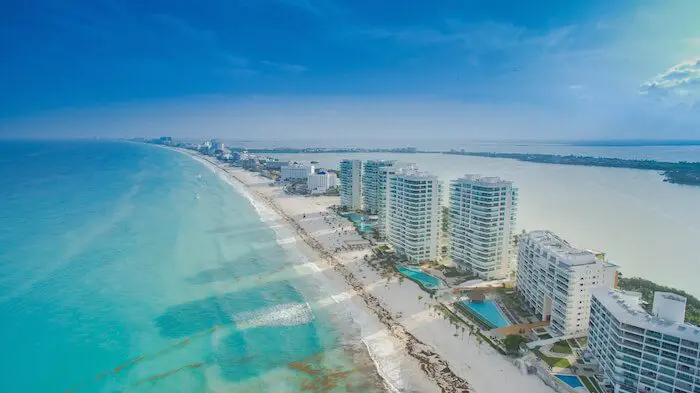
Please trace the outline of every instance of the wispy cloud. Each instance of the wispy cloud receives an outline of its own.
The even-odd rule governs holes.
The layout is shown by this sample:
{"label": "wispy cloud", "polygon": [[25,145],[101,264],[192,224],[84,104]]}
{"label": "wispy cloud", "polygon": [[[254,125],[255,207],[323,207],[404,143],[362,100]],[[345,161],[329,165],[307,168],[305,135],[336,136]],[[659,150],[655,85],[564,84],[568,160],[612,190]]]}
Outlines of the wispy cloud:
{"label": "wispy cloud", "polygon": [[565,26],[542,32],[530,30],[524,27],[506,23],[489,22],[467,23],[455,19],[445,20],[439,28],[418,26],[397,28],[371,28],[358,30],[358,34],[375,39],[390,39],[408,44],[429,46],[450,44],[457,45],[467,50],[481,52],[501,51],[510,50],[523,46],[536,47],[543,49],[553,49],[565,45],[576,26]]}
{"label": "wispy cloud", "polygon": [[656,99],[671,98],[687,104],[693,104],[700,95],[700,57],[698,57],[675,65],[650,80],[645,82],[640,85],[640,94],[651,96]]}
{"label": "wispy cloud", "polygon": [[301,65],[279,62],[265,61],[261,61],[260,64],[266,67],[288,73],[297,74],[305,72],[308,70],[307,67]]}
{"label": "wispy cloud", "polygon": [[227,67],[223,73],[234,76],[251,76],[277,73],[294,74],[298,74],[308,71],[307,67],[301,65],[281,62],[276,62],[265,60],[259,61],[245,57],[230,54],[226,56]]}

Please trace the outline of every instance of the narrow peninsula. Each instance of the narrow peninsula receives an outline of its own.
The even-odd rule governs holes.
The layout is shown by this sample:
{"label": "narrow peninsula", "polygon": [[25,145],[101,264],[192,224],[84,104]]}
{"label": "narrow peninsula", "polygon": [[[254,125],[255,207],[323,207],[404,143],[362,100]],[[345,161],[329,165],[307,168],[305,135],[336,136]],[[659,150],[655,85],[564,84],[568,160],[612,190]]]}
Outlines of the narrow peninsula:
{"label": "narrow peninsula", "polygon": [[591,166],[635,169],[660,171],[664,176],[664,181],[670,183],[687,185],[700,186],[700,162],[668,162],[649,160],[626,159],[570,155],[531,154],[527,153],[502,153],[480,152],[470,152],[451,150],[445,154],[463,155],[492,158],[505,158],[528,162],[539,163],[565,165]]}

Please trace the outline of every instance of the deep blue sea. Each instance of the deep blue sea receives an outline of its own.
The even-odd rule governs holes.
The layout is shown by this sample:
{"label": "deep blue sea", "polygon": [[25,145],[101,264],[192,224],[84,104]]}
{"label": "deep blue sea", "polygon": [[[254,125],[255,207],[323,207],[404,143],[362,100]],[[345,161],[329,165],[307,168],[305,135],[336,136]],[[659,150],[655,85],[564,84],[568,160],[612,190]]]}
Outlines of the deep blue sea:
{"label": "deep blue sea", "polygon": [[381,384],[349,314],[327,300],[322,283],[309,272],[302,255],[282,246],[268,222],[263,222],[248,200],[206,167],[182,154],[151,146],[116,142],[1,142],[0,149],[0,346],[3,360],[0,369],[0,389],[3,393],[58,392],[377,392]]}

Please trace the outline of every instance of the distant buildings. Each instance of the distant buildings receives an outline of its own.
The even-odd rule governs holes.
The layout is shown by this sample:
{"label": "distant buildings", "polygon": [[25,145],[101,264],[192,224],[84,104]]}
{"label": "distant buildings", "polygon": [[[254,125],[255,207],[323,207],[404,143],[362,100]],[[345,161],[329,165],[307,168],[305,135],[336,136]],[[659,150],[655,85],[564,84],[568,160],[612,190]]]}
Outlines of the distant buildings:
{"label": "distant buildings", "polygon": [[342,160],[339,165],[340,197],[340,201],[341,207],[351,210],[362,210],[362,161],[358,160]]}
{"label": "distant buildings", "polygon": [[654,393],[658,392],[681,393],[700,393],[700,328],[684,322],[686,299],[675,294],[658,292],[654,294],[653,315],[648,314],[641,306],[640,293],[614,291],[603,288],[593,289],[588,342],[588,353],[598,361],[606,385],[611,385],[615,393]]}
{"label": "distant buildings", "polygon": [[314,166],[310,164],[298,163],[292,163],[281,167],[280,172],[280,179],[283,181],[306,180],[308,176],[314,172]]}
{"label": "distant buildings", "polygon": [[271,160],[267,159],[264,165],[266,170],[272,170],[281,171],[281,168],[290,164],[289,163],[288,161],[279,161]]}
{"label": "distant buildings", "polygon": [[364,202],[363,208],[365,212],[371,215],[377,215],[381,204],[385,203],[385,196],[383,192],[385,188],[380,183],[381,179],[379,173],[382,168],[394,166],[394,161],[374,160],[366,160],[363,165],[362,186],[363,203]]}
{"label": "distant buildings", "polygon": [[334,173],[330,173],[323,171],[317,173],[309,174],[307,180],[307,189],[310,194],[314,195],[323,194],[327,193],[330,189],[337,187],[338,183],[337,177]]}
{"label": "distant buildings", "polygon": [[458,266],[485,279],[503,278],[507,275],[512,251],[512,247],[517,208],[517,190],[510,181],[504,181],[497,177],[482,177],[475,175],[467,175],[462,178],[452,181],[450,185],[449,244],[449,255]]}
{"label": "distant buildings", "polygon": [[412,170],[406,170],[387,175],[387,196],[385,230],[387,239],[400,255],[405,256],[408,260],[416,263],[427,260],[434,260],[438,258],[439,244],[441,189],[441,184],[436,176]]}
{"label": "distant buildings", "polygon": [[527,305],[541,319],[550,321],[549,330],[555,335],[584,334],[588,328],[591,298],[591,290],[595,288],[611,288],[615,286],[617,275],[617,267],[598,258],[592,252],[574,248],[568,243],[549,231],[533,231],[523,236],[519,241],[516,289]]}
{"label": "distant buildings", "polygon": [[211,148],[215,151],[224,151],[225,149],[225,145],[223,142],[216,140],[212,140],[211,143]]}

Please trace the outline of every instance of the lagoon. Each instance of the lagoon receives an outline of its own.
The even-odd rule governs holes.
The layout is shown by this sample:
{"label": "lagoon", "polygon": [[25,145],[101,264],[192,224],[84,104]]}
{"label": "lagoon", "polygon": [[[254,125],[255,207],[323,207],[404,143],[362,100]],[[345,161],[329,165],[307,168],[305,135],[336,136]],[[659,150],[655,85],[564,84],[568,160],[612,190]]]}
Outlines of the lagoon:
{"label": "lagoon", "polygon": [[[521,192],[516,230],[550,229],[577,247],[605,251],[610,261],[621,266],[621,270],[626,277],[640,276],[684,290],[696,296],[700,296],[700,288],[696,284],[700,270],[697,266],[700,256],[700,194],[700,187],[687,186],[665,183],[658,172],[629,169],[569,166],[531,163],[505,159],[446,155],[436,153],[416,154],[381,153],[322,153],[318,154],[276,154],[280,159],[317,160],[322,167],[335,168],[341,159],[385,159],[417,164],[420,169],[435,173],[445,182],[470,172],[513,180]],[[648,153],[652,148],[644,147],[639,155],[672,160],[673,152],[655,155]],[[628,151],[627,156],[636,156]]]}

